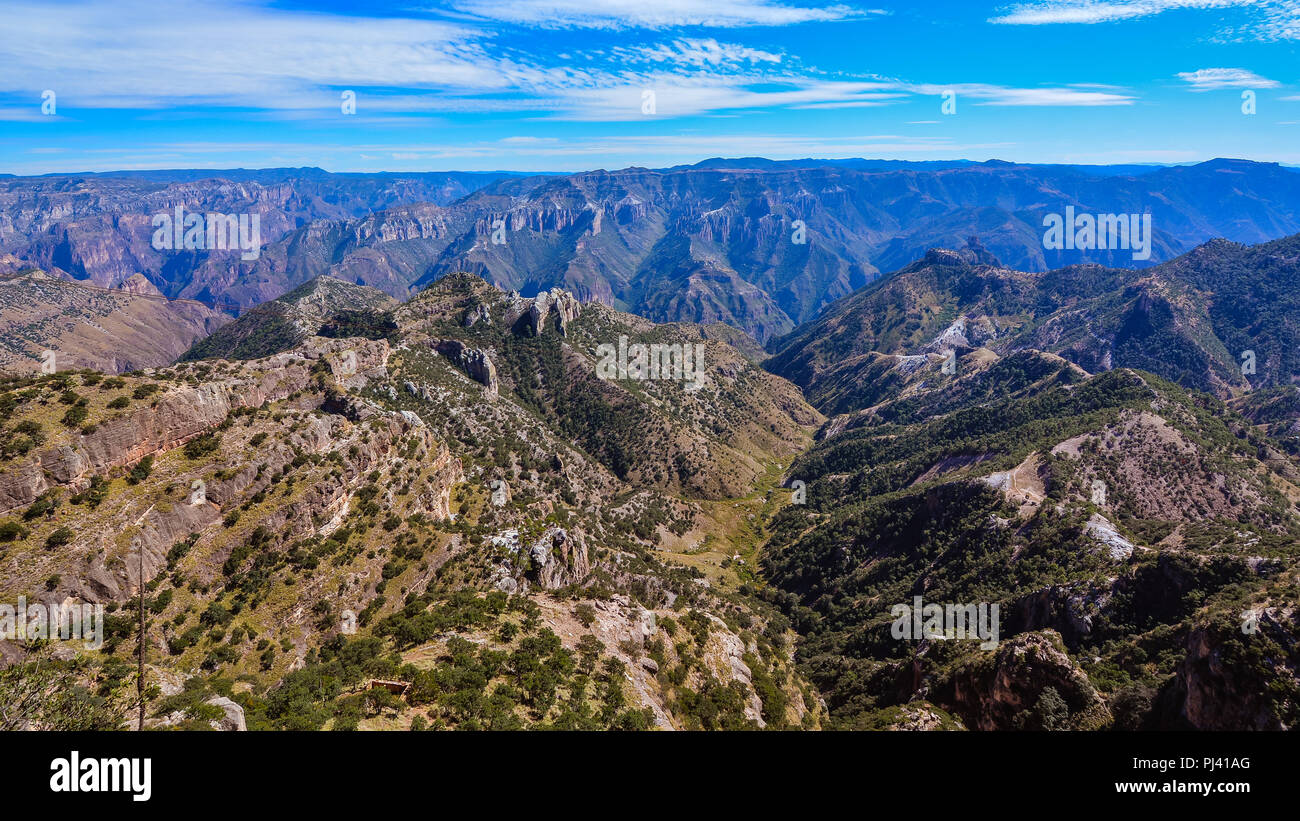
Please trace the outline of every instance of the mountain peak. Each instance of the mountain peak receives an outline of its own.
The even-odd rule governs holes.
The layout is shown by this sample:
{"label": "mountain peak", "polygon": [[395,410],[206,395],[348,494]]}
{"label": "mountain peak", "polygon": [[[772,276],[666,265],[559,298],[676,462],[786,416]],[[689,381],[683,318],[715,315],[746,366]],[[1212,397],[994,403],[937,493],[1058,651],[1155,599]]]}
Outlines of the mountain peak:
{"label": "mountain peak", "polygon": [[119,286],[120,290],[136,295],[162,297],[162,292],[149,281],[149,279],[140,273],[135,273]]}
{"label": "mountain peak", "polygon": [[396,305],[397,301],[380,290],[372,287],[348,282],[329,275],[321,275],[311,279],[275,300],[301,309],[310,309],[314,304],[327,313],[343,309],[383,309]]}
{"label": "mountain peak", "polygon": [[999,259],[991,252],[984,247],[976,235],[972,235],[967,238],[967,245],[959,253],[974,264],[985,265],[993,267],[1003,267]]}

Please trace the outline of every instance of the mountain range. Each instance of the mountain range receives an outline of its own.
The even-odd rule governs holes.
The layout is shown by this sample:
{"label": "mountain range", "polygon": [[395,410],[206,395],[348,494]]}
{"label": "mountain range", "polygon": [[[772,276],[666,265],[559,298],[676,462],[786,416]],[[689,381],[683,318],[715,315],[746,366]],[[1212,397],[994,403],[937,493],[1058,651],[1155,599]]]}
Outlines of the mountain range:
{"label": "mountain range", "polygon": [[[0,697],[34,686],[71,696],[38,702],[15,726],[78,729],[120,727],[132,702],[138,607],[144,603],[149,726],[230,729],[1290,729],[1300,723],[1300,362],[1296,358],[1300,247],[1290,168],[1235,161],[1152,168],[738,161],[687,168],[494,178],[446,203],[393,203],[368,214],[361,182],[314,173],[317,198],[270,172],[227,184],[221,196],[294,202],[295,217],[273,221],[258,261],[198,254],[167,276],[54,264],[39,244],[6,232],[0,327],[13,339],[0,399],[0,598],[108,606],[107,645],[93,654],[0,639]],[[1120,256],[1062,260],[1041,249],[1041,214],[1063,202],[1098,211],[1150,208],[1157,229],[1151,265]],[[927,603],[991,615],[995,635],[900,634],[897,612]],[[609,357],[639,349],[683,372],[608,368]],[[150,179],[159,203],[184,186],[202,210],[209,181]],[[110,245],[127,234],[103,228],[115,206],[104,200],[65,223],[96,222]],[[87,204],[107,185],[144,186],[132,176],[77,181]],[[40,347],[73,352],[50,374],[38,369]],[[172,296],[241,301],[239,317]],[[805,220],[807,244],[786,242],[793,215]],[[4,183],[68,186],[64,177]]]}
{"label": "mountain range", "polygon": [[[112,288],[138,272],[166,296],[196,298],[246,309],[282,295],[321,274],[377,288],[402,301],[447,272],[469,271],[526,296],[555,287],[660,321],[725,322],[764,342],[816,317],[827,304],[939,247],[960,247],[970,235],[1015,270],[1042,271],[1078,262],[1138,268],[1170,259],[1214,237],[1253,244],[1300,232],[1300,174],[1284,166],[1240,160],[1216,160],[1192,166],[1040,166],[1003,163],[776,162],[759,160],[712,160],[684,168],[584,172],[566,175],[333,175],[314,169],[283,169],[198,179],[195,171],[133,176],[89,175],[6,179],[0,186],[0,250],[44,270]],[[151,246],[152,216],[180,206],[193,213],[260,214],[262,246],[256,260],[226,250],[157,251]],[[1087,214],[1151,214],[1150,261],[1135,260],[1130,249],[1078,250],[1044,248],[1043,217],[1070,209]]]}

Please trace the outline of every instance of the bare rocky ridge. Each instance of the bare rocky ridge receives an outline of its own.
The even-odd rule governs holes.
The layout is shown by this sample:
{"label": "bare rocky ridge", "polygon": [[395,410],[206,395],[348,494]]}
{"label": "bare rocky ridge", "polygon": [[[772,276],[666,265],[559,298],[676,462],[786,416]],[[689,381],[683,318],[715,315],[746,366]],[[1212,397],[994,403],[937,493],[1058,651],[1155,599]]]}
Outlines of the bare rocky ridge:
{"label": "bare rocky ridge", "polygon": [[54,351],[54,366],[62,371],[88,368],[112,374],[169,364],[197,339],[202,339],[230,321],[230,317],[196,301],[168,301],[139,273],[126,280],[118,290],[109,290],[86,284],[64,281],[37,271],[0,280],[0,371],[15,373],[41,373],[44,350]]}
{"label": "bare rocky ridge", "polygon": [[149,407],[105,421],[90,434],[72,434],[65,443],[40,451],[30,460],[0,475],[0,514],[29,504],[41,493],[53,486],[77,487],[88,476],[137,462],[146,456],[169,451],[216,427],[235,409],[256,407],[283,399],[307,386],[312,363],[334,357],[336,361],[345,348],[355,352],[363,370],[383,366],[389,352],[385,343],[331,341],[302,353],[278,355],[245,369],[234,379],[191,387],[181,387],[163,394]]}

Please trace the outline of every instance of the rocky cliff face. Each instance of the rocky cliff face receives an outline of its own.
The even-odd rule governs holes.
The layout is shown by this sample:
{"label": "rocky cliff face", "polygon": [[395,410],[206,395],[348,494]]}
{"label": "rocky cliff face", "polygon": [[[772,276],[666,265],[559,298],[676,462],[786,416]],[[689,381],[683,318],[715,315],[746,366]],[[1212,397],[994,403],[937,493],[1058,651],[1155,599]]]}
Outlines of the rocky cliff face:
{"label": "rocky cliff face", "polygon": [[1179,667],[1172,694],[1181,716],[1192,727],[1203,730],[1287,730],[1295,727],[1300,716],[1293,694],[1300,692],[1300,642],[1295,607],[1263,607],[1244,612],[1241,625],[1208,625],[1192,630],[1186,638],[1186,655]]}
{"label": "rocky cliff face", "polygon": [[[1105,701],[1092,685],[1087,676],[1068,655],[1057,634],[1045,631],[1022,634],[998,647],[992,659],[975,662],[956,672],[951,679],[927,694],[959,715],[968,727],[982,729],[1066,729],[1096,729],[1110,723],[1111,716]],[[1066,707],[1054,717],[1062,723],[1045,727],[1040,725],[1045,716],[1034,711],[1041,710],[1045,691],[1050,687]]]}

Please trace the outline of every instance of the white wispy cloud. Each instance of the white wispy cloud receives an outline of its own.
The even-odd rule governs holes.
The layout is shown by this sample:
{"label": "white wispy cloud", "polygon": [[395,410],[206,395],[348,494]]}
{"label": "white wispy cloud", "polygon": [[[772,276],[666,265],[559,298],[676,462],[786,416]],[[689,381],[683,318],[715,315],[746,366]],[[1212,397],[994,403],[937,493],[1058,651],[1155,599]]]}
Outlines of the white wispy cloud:
{"label": "white wispy cloud", "polygon": [[1259,5],[1262,0],[1045,0],[1047,1],[1017,4],[1004,9],[1002,15],[989,19],[992,23],[1023,25],[1069,24],[1093,24],[1140,18],[1178,9],[1219,9],[1237,6]]}
{"label": "white wispy cloud", "polygon": [[956,95],[959,105],[963,99],[974,99],[977,105],[1002,106],[1057,106],[1082,107],[1131,105],[1136,98],[1128,90],[1111,87],[1111,91],[1092,90],[1086,84],[1078,86],[1018,88],[987,84],[964,83],[951,85],[915,84],[904,86],[916,93],[931,96],[940,96],[950,91]]}
{"label": "white wispy cloud", "polygon": [[[1248,15],[1249,23],[1226,29],[1220,33],[1228,39],[1292,40],[1300,39],[1300,0],[1037,0],[1003,7],[989,22],[997,24],[1020,25],[1087,24],[1110,23],[1138,19],[1180,10],[1219,11],[1237,9]],[[1213,21],[1218,26],[1222,21],[1216,17]]]}
{"label": "white wispy cloud", "polygon": [[[754,76],[725,76],[695,73],[683,74],[662,72],[636,77],[626,77],[624,82],[569,90],[568,94],[555,100],[555,109],[550,118],[589,121],[615,121],[681,117],[711,113],[769,108],[825,106],[846,107],[870,104],[879,105],[905,98],[907,94],[900,84],[871,81],[831,81],[815,79]],[[648,115],[644,111],[648,93],[653,93],[653,113]]]}
{"label": "white wispy cloud", "polygon": [[[322,89],[333,87],[469,88],[506,90],[520,81],[537,81],[540,70],[487,56],[479,33],[467,27],[434,21],[370,19],[275,10],[242,1],[222,6],[217,30],[212,27],[211,5],[191,0],[174,0],[163,14],[155,2],[80,0],[51,11],[48,5],[19,2],[7,4],[5,37],[0,38],[0,92],[49,88],[58,92],[60,108],[152,108],[181,104],[237,106],[249,108],[310,108],[322,105]],[[221,32],[238,32],[238,36],[222,36]]]}
{"label": "white wispy cloud", "polygon": [[452,6],[463,13],[498,21],[543,28],[660,29],[689,26],[724,28],[760,26],[783,26],[813,22],[826,22],[888,13],[879,9],[861,10],[845,5],[807,6],[773,0],[460,0]]}
{"label": "white wispy cloud", "polygon": [[[684,75],[660,73],[606,86],[570,89],[567,95],[554,101],[556,108],[549,118],[591,121],[621,121],[684,116],[762,108],[833,109],[864,108],[896,103],[918,96],[940,97],[948,90],[956,94],[959,102],[990,106],[1091,107],[1131,105],[1136,98],[1130,93],[1092,91],[1068,87],[1017,88],[986,84],[917,84],[895,79],[877,79],[866,81],[764,78],[750,76]],[[654,93],[654,114],[647,115],[643,109],[647,91]]]}
{"label": "white wispy cloud", "polygon": [[[462,21],[452,23],[423,19],[378,19],[296,12],[243,0],[222,7],[222,24],[240,37],[214,38],[203,2],[174,0],[164,16],[145,0],[79,0],[54,15],[21,0],[9,6],[7,36],[0,39],[0,90],[15,98],[46,87],[57,91],[61,113],[90,108],[144,109],[164,112],[196,107],[233,108],[287,118],[339,118],[342,90],[355,90],[358,118],[469,113],[514,113],[536,118],[594,121],[642,120],[645,91],[655,93],[654,117],[669,118],[767,108],[865,108],[952,89],[978,104],[1017,106],[1127,105],[1133,98],[1123,91],[1078,87],[1024,89],[989,85],[927,86],[890,78],[830,79],[786,55],[711,38],[682,38],[595,50],[590,60],[561,60],[494,46],[493,32]],[[692,1],[672,8],[696,8]],[[734,8],[724,0],[716,8]]]}
{"label": "white wispy cloud", "polygon": [[633,48],[621,47],[613,49],[613,55],[618,58],[703,68],[708,67],[717,68],[759,64],[780,64],[783,59],[783,55],[732,43],[721,43],[714,39],[679,39],[675,41]]}
{"label": "white wispy cloud", "polygon": [[1265,78],[1245,69],[1237,68],[1206,68],[1190,72],[1180,72],[1177,76],[1192,86],[1192,90],[1196,92],[1237,88],[1273,88],[1281,85],[1276,81]]}

